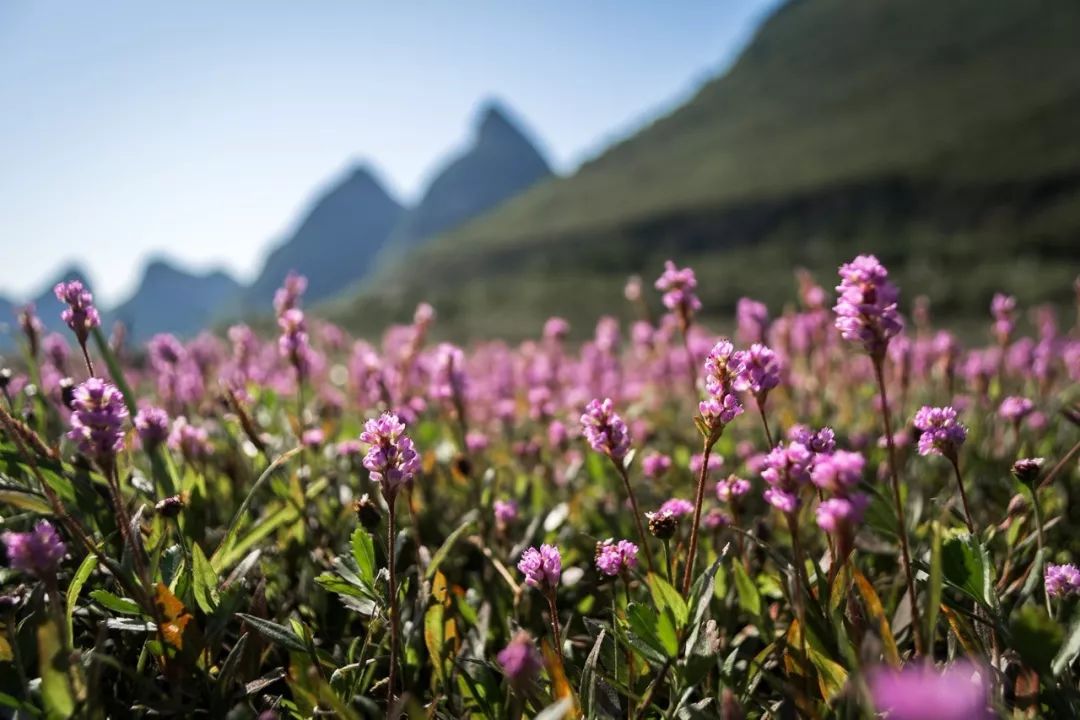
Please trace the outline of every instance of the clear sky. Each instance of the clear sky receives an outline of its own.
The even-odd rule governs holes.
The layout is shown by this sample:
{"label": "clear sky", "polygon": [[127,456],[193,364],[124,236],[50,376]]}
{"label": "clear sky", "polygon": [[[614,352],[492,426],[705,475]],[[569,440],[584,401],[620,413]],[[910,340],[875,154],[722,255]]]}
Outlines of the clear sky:
{"label": "clear sky", "polygon": [[100,299],[111,305],[133,289],[148,256],[166,256],[189,268],[225,267],[246,281],[256,272],[266,249],[284,238],[317,191],[359,160],[371,162],[392,192],[406,202],[413,200],[442,157],[466,140],[475,107],[487,97],[497,97],[517,114],[560,172],[566,172],[613,140],[665,110],[730,62],[775,0],[696,0],[674,3],[620,0],[538,2],[450,0],[441,2],[251,1],[154,3],[112,1],[69,3],[5,0],[0,9],[0,294],[18,299],[38,290],[63,267],[76,260],[87,270]]}

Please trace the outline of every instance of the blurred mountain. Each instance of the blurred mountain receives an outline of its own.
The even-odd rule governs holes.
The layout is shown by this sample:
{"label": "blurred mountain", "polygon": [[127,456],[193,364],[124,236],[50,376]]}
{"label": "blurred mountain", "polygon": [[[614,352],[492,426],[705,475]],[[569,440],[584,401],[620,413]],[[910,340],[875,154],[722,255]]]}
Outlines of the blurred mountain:
{"label": "blurred mountain", "polygon": [[19,332],[17,321],[15,314],[17,306],[11,301],[4,297],[0,297],[0,352],[9,350],[15,346],[15,334]]}
{"label": "blurred mountain", "polygon": [[435,174],[416,207],[407,212],[392,234],[383,259],[394,258],[440,233],[456,228],[488,211],[552,175],[550,167],[533,143],[511,118],[509,111],[496,101],[488,101],[479,112],[474,126],[472,142]]}
{"label": "blurred mountain", "polygon": [[274,293],[290,270],[294,270],[308,277],[307,300],[314,301],[327,298],[341,291],[364,276],[402,216],[403,208],[389,195],[367,166],[357,166],[345,177],[332,185],[316,199],[290,238],[271,252],[258,276],[243,298],[243,312],[268,312]]}
{"label": "blurred mountain", "polygon": [[802,265],[816,272],[825,287],[834,284],[836,265],[859,252],[876,251],[903,287],[905,302],[926,293],[943,315],[983,317],[994,289],[1013,292],[1025,303],[1051,301],[1067,305],[1080,258],[1080,53],[1080,5],[1072,0],[880,0],[864,3],[845,0],[790,0],[767,19],[729,71],[704,85],[690,101],[607,151],[568,178],[541,183],[466,226],[434,239],[382,274],[359,298],[334,305],[333,315],[362,333],[407,317],[419,298],[435,303],[442,327],[463,337],[534,334],[545,316],[557,313],[576,321],[577,329],[618,305],[623,281],[632,272],[655,278],[667,256],[696,267],[706,310],[727,320],[740,295],[758,296],[776,312],[793,291],[792,268]]}
{"label": "blurred mountain", "polygon": [[136,342],[144,341],[156,333],[167,332],[182,336],[191,336],[210,325],[224,307],[228,307],[237,301],[243,288],[234,278],[222,271],[198,274],[179,269],[164,260],[154,260],[147,265],[139,286],[130,298],[108,313],[104,319],[107,326],[114,321],[124,322],[130,339]]}

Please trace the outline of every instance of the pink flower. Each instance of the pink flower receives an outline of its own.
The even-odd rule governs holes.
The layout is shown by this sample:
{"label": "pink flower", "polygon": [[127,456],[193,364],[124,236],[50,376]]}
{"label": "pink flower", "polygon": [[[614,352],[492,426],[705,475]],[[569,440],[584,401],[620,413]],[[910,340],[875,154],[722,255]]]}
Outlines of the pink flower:
{"label": "pink flower", "polygon": [[557,547],[543,543],[539,548],[531,547],[524,552],[517,566],[518,570],[524,574],[526,584],[539,589],[553,592],[558,586],[561,576],[561,556]]}

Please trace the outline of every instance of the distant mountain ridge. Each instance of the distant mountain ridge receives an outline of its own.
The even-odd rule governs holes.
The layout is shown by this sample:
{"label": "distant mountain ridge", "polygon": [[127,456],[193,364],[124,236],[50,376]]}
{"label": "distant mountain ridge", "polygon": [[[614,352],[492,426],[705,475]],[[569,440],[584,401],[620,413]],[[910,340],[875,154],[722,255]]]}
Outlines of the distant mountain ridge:
{"label": "distant mountain ridge", "polygon": [[387,242],[387,256],[399,256],[437,235],[456,228],[492,209],[552,175],[550,166],[535,145],[510,117],[509,111],[498,102],[488,101],[477,115],[471,143],[442,167],[434,176],[416,207],[407,212]]}

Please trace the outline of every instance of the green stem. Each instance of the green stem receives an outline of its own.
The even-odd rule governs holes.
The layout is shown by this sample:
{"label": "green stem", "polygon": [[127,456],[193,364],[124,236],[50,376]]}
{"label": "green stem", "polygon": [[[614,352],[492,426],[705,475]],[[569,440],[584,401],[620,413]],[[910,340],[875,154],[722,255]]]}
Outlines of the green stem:
{"label": "green stem", "polygon": [[703,444],[702,463],[696,490],[695,503],[689,546],[684,573],[682,588],[683,597],[689,597],[698,543],[700,520],[704,497],[705,486],[708,473],[709,461],[713,447],[720,434],[714,433],[705,439]]}

